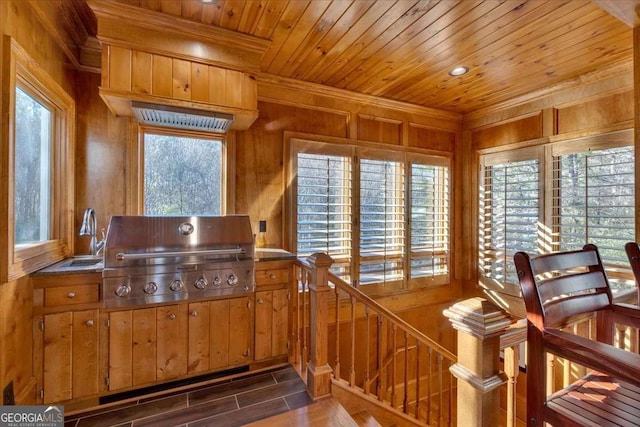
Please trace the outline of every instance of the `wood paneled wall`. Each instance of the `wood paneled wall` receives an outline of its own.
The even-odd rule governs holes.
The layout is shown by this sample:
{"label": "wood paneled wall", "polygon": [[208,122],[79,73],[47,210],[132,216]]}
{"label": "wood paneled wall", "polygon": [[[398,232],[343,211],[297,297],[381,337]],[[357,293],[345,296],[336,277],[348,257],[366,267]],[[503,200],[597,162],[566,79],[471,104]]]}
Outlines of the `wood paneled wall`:
{"label": "wood paneled wall", "polygon": [[[27,276],[8,283],[0,283],[0,390],[12,382],[17,404],[35,404],[35,380],[33,376],[32,361],[32,290]],[[29,55],[34,60],[45,69],[48,74],[60,84],[69,95],[76,97],[74,84],[76,73],[67,63],[65,55],[57,43],[33,12],[29,3],[21,0],[2,0],[0,4],[0,26],[3,34],[10,35]],[[0,112],[4,119],[5,112]],[[4,92],[1,96],[8,96]]]}
{"label": "wood paneled wall", "polygon": [[481,153],[490,151],[494,152],[532,145],[536,145],[588,136],[593,136],[634,127],[633,70],[631,66],[610,73],[594,71],[585,84],[581,83],[564,88],[548,88],[547,94],[492,108],[485,111],[477,111],[464,117],[463,145],[469,149],[464,150],[459,167],[467,171],[459,188],[463,193],[462,198],[468,208],[462,212],[464,225],[461,250],[457,257],[464,259],[461,272],[465,291],[472,293],[478,289],[477,267],[478,195],[478,160]]}

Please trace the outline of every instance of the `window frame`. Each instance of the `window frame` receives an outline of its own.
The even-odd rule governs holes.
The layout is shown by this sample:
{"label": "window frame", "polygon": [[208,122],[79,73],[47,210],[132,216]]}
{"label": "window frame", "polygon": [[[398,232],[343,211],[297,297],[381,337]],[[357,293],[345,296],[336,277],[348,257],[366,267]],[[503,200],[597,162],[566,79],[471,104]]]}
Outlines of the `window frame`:
{"label": "window frame", "polygon": [[130,138],[130,146],[128,150],[130,154],[129,166],[127,170],[127,180],[130,191],[131,197],[127,197],[126,209],[128,215],[144,215],[144,139],[146,134],[151,134],[200,139],[222,141],[222,169],[221,204],[220,215],[226,215],[235,213],[234,183],[235,167],[235,132],[231,131],[225,134],[209,132],[193,131],[175,128],[145,125],[138,125],[135,138]]}
{"label": "window frame", "polygon": [[[2,92],[4,94],[0,108],[9,120],[3,121],[1,161],[2,175],[9,178],[2,181],[0,205],[7,220],[0,233],[0,248],[2,261],[0,263],[0,282],[12,281],[69,256],[73,253],[73,244],[75,153],[75,103],[72,97],[38,64],[9,36],[3,36]],[[15,96],[16,85],[51,111],[51,150],[50,215],[49,222],[50,236],[49,240],[24,245],[21,249],[15,247],[14,185],[15,169]]]}
{"label": "window frame", "polygon": [[[557,174],[556,169],[562,155],[628,146],[633,148],[633,129],[625,129],[601,134],[569,138],[558,136],[511,145],[506,149],[499,150],[495,148],[479,151],[478,172],[478,179],[482,184],[487,166],[537,158],[539,166],[539,209],[537,241],[537,253],[544,253],[559,250],[560,246],[558,211],[560,205],[553,202],[559,197],[559,188],[556,188]],[[478,282],[482,287],[495,291],[499,291],[512,295],[520,295],[519,283],[499,283],[494,280],[487,280],[484,273],[483,265],[483,232],[487,230],[478,223],[477,244],[477,267]],[[605,258],[605,267],[612,277],[628,280],[633,278],[630,268],[616,264],[607,263]],[[478,194],[478,219],[482,220],[482,206],[485,200],[481,199],[483,190],[480,184]]]}
{"label": "window frame", "polygon": [[[450,285],[454,272],[452,257],[454,246],[453,232],[454,228],[454,214],[452,154],[420,149],[332,137],[303,134],[292,132],[285,132],[284,144],[285,178],[285,197],[284,218],[286,235],[285,240],[286,249],[295,253],[296,249],[297,233],[297,153],[333,155],[355,158],[351,168],[352,173],[351,182],[359,184],[351,192],[352,204],[351,214],[353,219],[360,218],[360,190],[359,186],[360,172],[360,159],[400,161],[405,164],[424,164],[447,168],[448,234],[447,274],[433,276],[422,276],[411,278],[408,268],[410,264],[410,252],[404,255],[404,278],[393,282],[359,285],[358,281],[354,281],[356,273],[359,281],[360,249],[360,224],[352,225],[352,243],[350,269],[353,272],[350,283],[369,295],[386,295],[420,289],[428,289],[439,286]],[[409,221],[411,208],[409,195],[410,191],[410,167],[405,167],[404,176],[404,191],[405,197],[404,206],[405,224]],[[405,225],[405,247],[410,249],[410,226]]]}

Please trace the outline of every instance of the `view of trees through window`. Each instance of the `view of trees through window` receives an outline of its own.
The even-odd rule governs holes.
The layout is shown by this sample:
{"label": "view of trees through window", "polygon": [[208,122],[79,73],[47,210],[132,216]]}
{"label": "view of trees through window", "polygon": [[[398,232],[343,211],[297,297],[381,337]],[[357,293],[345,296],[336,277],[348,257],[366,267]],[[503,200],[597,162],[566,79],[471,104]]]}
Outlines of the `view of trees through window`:
{"label": "view of trees through window", "polygon": [[[560,250],[578,249],[588,241],[597,245],[603,261],[611,265],[628,265],[624,244],[629,241],[633,241],[635,237],[634,164],[634,154],[633,147],[622,147],[609,149],[589,151],[564,155],[559,158],[559,177],[557,186],[559,190],[559,217],[555,222],[559,223]],[[611,275],[610,280],[615,282],[615,277]]]}
{"label": "view of trees through window", "polygon": [[51,211],[50,202],[52,119],[51,111],[19,87],[16,87],[15,95],[15,174],[14,185],[15,245],[21,245],[49,240]]}
{"label": "view of trees through window", "polygon": [[144,137],[144,214],[152,215],[220,215],[222,204],[222,164],[222,141],[217,140],[189,138],[171,135],[146,133]]}

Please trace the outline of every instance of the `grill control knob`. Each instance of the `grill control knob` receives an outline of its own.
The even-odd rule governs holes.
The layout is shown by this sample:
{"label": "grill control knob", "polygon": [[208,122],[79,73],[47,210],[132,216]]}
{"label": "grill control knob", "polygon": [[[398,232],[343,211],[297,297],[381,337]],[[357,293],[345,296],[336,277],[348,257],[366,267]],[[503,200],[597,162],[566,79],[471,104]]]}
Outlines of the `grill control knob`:
{"label": "grill control knob", "polygon": [[158,290],[158,286],[155,282],[151,281],[144,285],[143,291],[147,294],[153,294]]}
{"label": "grill control knob", "polygon": [[202,277],[200,277],[200,278],[196,280],[194,284],[195,288],[200,289],[205,289],[205,288],[207,285],[208,284],[206,278]]}
{"label": "grill control knob", "polygon": [[238,278],[234,274],[230,274],[227,279],[227,284],[230,286],[234,286],[238,284]]}
{"label": "grill control knob", "polygon": [[184,285],[182,281],[178,279],[171,281],[170,286],[169,284],[169,289],[174,292],[179,292],[183,289]]}
{"label": "grill control knob", "polygon": [[213,285],[217,287],[219,287],[220,286],[222,281],[221,280],[219,276],[216,276],[213,280]]}
{"label": "grill control knob", "polygon": [[131,287],[127,284],[122,284],[116,288],[115,293],[118,297],[124,297],[128,296],[131,292]]}

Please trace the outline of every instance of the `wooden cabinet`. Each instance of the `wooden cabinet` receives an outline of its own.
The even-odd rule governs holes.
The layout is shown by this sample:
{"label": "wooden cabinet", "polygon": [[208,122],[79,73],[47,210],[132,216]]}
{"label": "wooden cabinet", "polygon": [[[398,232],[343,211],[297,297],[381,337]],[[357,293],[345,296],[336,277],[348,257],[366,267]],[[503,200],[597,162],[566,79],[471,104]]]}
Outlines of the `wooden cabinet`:
{"label": "wooden cabinet", "polygon": [[34,370],[40,392],[39,404],[61,403],[98,396],[99,391],[99,315],[97,307],[101,277],[99,273],[40,276],[33,277],[34,295]]}
{"label": "wooden cabinet", "polygon": [[268,262],[258,262],[256,266],[256,294],[255,317],[255,360],[259,361],[275,357],[287,355],[288,322],[289,314],[289,284],[291,271],[290,262],[286,261],[270,261]]}
{"label": "wooden cabinet", "polygon": [[249,363],[251,356],[253,323],[252,306],[252,296],[227,299],[177,304],[112,312],[108,313],[108,391],[137,387]]}

